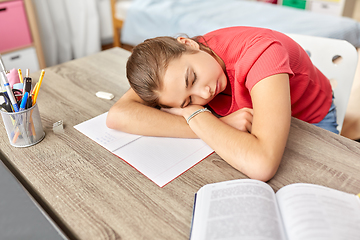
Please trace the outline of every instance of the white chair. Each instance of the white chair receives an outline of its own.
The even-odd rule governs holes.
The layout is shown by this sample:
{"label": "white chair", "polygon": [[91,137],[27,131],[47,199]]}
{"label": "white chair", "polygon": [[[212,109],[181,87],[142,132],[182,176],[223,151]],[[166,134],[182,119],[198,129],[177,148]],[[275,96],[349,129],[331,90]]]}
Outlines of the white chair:
{"label": "white chair", "polygon": [[357,51],[353,45],[346,41],[342,40],[318,37],[293,34],[287,34],[293,39],[300,44],[309,55],[311,60],[318,69],[329,79],[333,89],[335,98],[334,101],[336,107],[338,128],[339,132],[341,132],[350,94],[357,65],[358,57]]}

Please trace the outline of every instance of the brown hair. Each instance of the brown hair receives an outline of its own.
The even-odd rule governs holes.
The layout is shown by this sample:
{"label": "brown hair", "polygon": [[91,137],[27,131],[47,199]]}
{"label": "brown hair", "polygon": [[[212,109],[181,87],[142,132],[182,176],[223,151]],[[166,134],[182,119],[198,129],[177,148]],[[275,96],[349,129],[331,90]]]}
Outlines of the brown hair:
{"label": "brown hair", "polygon": [[[138,45],[133,49],[132,53],[127,62],[126,68],[127,72],[126,72],[128,80],[132,88],[142,100],[143,100],[150,106],[154,107],[159,106],[159,92],[162,88],[162,79],[171,60],[177,59],[184,53],[192,54],[197,52],[197,51],[186,46],[185,44],[178,42],[176,38],[168,37],[159,37],[155,38],[149,39]],[[192,39],[200,44],[200,50],[210,51],[202,44],[198,42],[199,36]],[[211,49],[209,54],[213,55]]]}

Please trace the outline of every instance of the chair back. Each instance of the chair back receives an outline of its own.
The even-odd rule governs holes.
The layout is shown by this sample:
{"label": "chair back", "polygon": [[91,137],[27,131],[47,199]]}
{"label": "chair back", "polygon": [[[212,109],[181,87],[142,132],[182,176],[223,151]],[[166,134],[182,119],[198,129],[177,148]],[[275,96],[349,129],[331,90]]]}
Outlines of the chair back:
{"label": "chair back", "polygon": [[356,48],[351,44],[344,40],[334,39],[319,37],[294,34],[286,34],[298,43],[308,54],[313,63],[330,81],[335,97],[334,102],[336,107],[338,128],[339,132],[341,132],[350,94],[357,66],[358,56]]}

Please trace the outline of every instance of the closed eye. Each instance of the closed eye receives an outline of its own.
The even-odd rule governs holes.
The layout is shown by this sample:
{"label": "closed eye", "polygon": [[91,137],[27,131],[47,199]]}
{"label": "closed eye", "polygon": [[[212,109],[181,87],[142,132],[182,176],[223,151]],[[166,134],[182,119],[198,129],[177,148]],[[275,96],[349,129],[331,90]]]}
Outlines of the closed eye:
{"label": "closed eye", "polygon": [[196,74],[197,73],[193,72],[193,80],[192,85],[194,85],[195,81],[196,83],[197,78]]}
{"label": "closed eye", "polygon": [[[189,96],[189,100],[187,104],[186,105],[186,100],[184,100],[184,102],[179,106],[182,108],[186,107],[192,104],[192,100],[191,96]],[[197,77],[194,71],[193,74],[193,80],[191,84],[191,86],[193,86],[197,79]],[[185,80],[186,84],[186,88],[188,88],[188,78],[187,76],[189,75],[186,75]]]}

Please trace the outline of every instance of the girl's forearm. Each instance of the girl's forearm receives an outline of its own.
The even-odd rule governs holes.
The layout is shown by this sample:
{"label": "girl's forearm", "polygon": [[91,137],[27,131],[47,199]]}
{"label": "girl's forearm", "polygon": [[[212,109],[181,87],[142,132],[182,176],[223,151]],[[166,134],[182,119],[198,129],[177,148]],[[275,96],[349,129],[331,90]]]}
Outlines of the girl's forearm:
{"label": "girl's forearm", "polygon": [[197,138],[197,137],[187,124],[183,117],[182,117],[167,113],[157,109],[149,107],[140,103],[132,101],[124,102],[119,101],[109,111],[107,119],[107,126],[110,128],[134,134],[149,136],[174,137],[187,138]]}
{"label": "girl's forearm", "polygon": [[273,147],[252,134],[238,130],[224,123],[208,112],[202,113],[192,119],[190,125],[193,131],[213,149],[221,157],[231,165],[251,178],[258,179],[264,181],[271,179],[276,172],[281,161],[282,153],[271,148]]}

